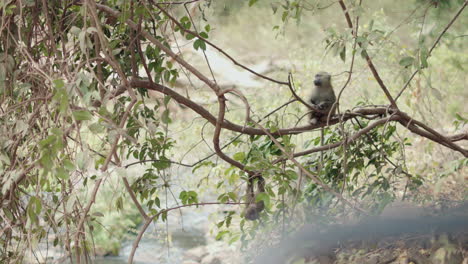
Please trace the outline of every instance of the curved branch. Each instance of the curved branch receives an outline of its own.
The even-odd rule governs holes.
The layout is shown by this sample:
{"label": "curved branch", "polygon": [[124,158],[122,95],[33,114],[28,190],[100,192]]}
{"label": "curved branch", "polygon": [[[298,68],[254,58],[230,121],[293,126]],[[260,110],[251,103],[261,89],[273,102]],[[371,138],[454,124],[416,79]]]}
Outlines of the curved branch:
{"label": "curved branch", "polygon": [[[203,117],[213,125],[216,125],[216,117],[214,116],[207,110],[198,104],[176,92],[172,89],[162,85],[139,79],[132,79],[129,84],[134,88],[144,88],[146,89],[160,92],[170,96],[179,103],[188,107]],[[232,131],[250,135],[266,135],[265,132],[260,129],[238,125],[226,120],[221,120],[221,127]],[[377,107],[373,108],[358,108],[352,112],[343,114],[342,119],[347,120],[355,116],[368,115],[384,115],[388,113],[388,109],[384,107]],[[270,133],[275,136],[282,135],[298,134],[322,127],[326,126],[326,124],[317,124],[315,125],[308,125],[299,127],[280,129],[274,132],[268,131]],[[337,124],[341,118],[335,117],[330,120],[329,125]]]}
{"label": "curved branch", "polygon": [[234,166],[247,173],[252,176],[253,175],[255,175],[255,172],[246,169],[244,165],[237,161],[231,158],[222,152],[220,145],[220,135],[224,118],[226,103],[225,105],[226,98],[222,95],[218,97],[219,110],[218,113],[218,118],[216,119],[215,128],[213,139],[214,148],[217,155],[225,161]]}
{"label": "curved branch", "polygon": [[158,4],[153,3],[159,9],[175,24],[177,25],[180,30],[190,34],[202,40],[222,54],[230,60],[236,65],[259,77],[278,84],[283,85],[288,85],[288,83],[287,82],[279,81],[261,74],[256,72],[253,70],[245,66],[237,61],[231,56],[226,52],[205,38],[201,36],[196,32],[187,29],[179,23],[179,21],[172,16],[163,8]]}

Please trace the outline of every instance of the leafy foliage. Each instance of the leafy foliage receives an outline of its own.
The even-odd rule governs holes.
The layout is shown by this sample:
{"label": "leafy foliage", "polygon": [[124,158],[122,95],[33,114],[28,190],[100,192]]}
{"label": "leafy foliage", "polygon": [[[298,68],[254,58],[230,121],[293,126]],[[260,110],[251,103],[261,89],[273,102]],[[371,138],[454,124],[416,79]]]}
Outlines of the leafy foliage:
{"label": "leafy foliage", "polygon": [[[427,28],[426,20],[452,19],[454,7],[461,5],[462,1],[417,1],[426,7],[409,14],[412,33],[418,35],[411,47],[404,47],[394,33],[398,28],[389,28],[384,13],[372,13],[358,1],[347,1],[350,19],[328,23],[322,34],[312,35],[318,41],[306,47],[324,42],[322,55],[339,62],[329,67],[349,67],[348,78],[339,94],[365,71],[366,65],[389,63],[381,81],[375,74],[367,79],[381,84],[392,76],[406,84],[401,91],[398,82],[387,84],[390,94],[402,94],[414,77],[417,86],[399,110],[390,105],[381,106],[386,112],[363,114],[345,110],[332,124],[321,124],[324,135],[299,127],[305,112],[297,102],[288,107],[289,90],[267,86],[260,88],[270,90],[267,97],[256,88],[223,86],[216,69],[209,62],[210,52],[218,52],[246,71],[273,85],[292,84],[274,79],[284,75],[284,69],[273,70],[270,78],[249,68],[210,39],[223,33],[210,12],[220,7],[210,1],[196,1],[182,5],[160,1],[0,1],[0,230],[0,261],[25,262],[25,253],[52,236],[54,245],[79,263],[96,247],[100,254],[118,254],[120,243],[144,221],[140,239],[151,221],[167,221],[169,212],[183,207],[225,204],[230,206],[248,203],[244,190],[260,182],[259,176],[266,182],[265,190],[255,194],[254,202],[263,202],[265,209],[259,221],[247,222],[238,211],[229,211],[216,221],[217,238],[233,243],[242,240],[244,248],[263,227],[274,229],[278,221],[292,230],[296,222],[284,224],[286,218],[306,221],[312,211],[338,216],[348,200],[359,200],[365,209],[378,211],[397,198],[403,198],[423,184],[426,177],[407,164],[406,150],[412,140],[400,135],[395,121],[412,126],[401,112],[408,109],[418,113],[431,112],[423,107],[444,99],[461,84],[449,75],[451,85],[446,90],[440,89],[448,81],[440,79],[434,65],[447,65],[451,72],[464,72],[467,58],[459,41],[463,36]],[[272,24],[255,20],[251,26],[263,26],[287,33],[290,21],[296,21],[297,28],[307,29],[311,22],[306,19],[340,6],[322,1],[284,0],[267,5],[279,19]],[[261,19],[263,1],[250,0],[245,2],[233,1],[223,6],[221,16],[228,16],[240,10],[253,12],[252,19]],[[461,103],[448,110],[455,129],[462,129],[467,123]],[[464,151],[443,140],[439,135],[419,124],[420,135],[459,152]],[[384,96],[372,96],[367,104],[338,105],[338,112],[355,107],[374,110]],[[443,171],[442,176],[453,175],[466,168],[466,159],[453,158],[449,169]],[[258,112],[276,105],[284,105],[258,119]],[[206,60],[202,66],[189,57],[199,53]],[[389,120],[364,133],[358,134],[383,118]],[[205,190],[215,193],[216,201],[205,201]],[[246,36],[244,30],[242,41],[249,45],[257,36]],[[295,50],[296,44],[284,41],[284,50]],[[442,56],[432,51],[444,44]],[[430,92],[426,102],[420,97],[425,90]],[[259,46],[251,48],[255,54],[263,49]],[[361,86],[375,87],[357,79]],[[233,48],[240,48],[229,35]],[[238,97],[244,109],[236,108]],[[333,20],[338,16],[326,14],[328,19]],[[287,68],[300,68],[302,62]],[[268,54],[285,55],[267,50]],[[331,148],[318,151],[323,145]],[[399,196],[403,184],[404,194]],[[218,108],[227,102],[228,107]],[[387,72],[397,72],[395,77]]]}

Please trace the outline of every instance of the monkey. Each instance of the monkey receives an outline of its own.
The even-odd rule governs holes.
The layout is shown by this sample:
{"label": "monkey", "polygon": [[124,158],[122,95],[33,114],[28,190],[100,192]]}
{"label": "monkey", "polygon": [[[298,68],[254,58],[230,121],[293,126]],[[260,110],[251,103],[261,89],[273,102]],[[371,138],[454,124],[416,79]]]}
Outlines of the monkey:
{"label": "monkey", "polygon": [[[251,177],[248,182],[247,186],[246,195],[246,199],[247,205],[243,213],[244,217],[248,220],[254,221],[258,219],[260,212],[264,210],[265,206],[264,202],[260,201],[256,202],[257,195],[260,193],[265,192],[265,180],[260,176],[249,176]],[[257,182],[257,190],[254,194],[254,188],[253,183],[255,178]]]}
{"label": "monkey", "polygon": [[318,72],[315,77],[314,84],[315,86],[309,100],[310,104],[321,111],[312,111],[310,115],[310,124],[314,125],[320,122],[326,121],[330,113],[334,116],[335,110],[334,104],[336,100],[336,97],[331,84],[331,75],[326,72]]}
{"label": "monkey", "polygon": [[[315,125],[321,122],[327,121],[329,117],[335,115],[336,105],[335,107],[336,97],[333,88],[331,84],[331,75],[327,72],[319,72],[315,75],[314,86],[309,101],[312,105],[320,111],[313,110],[310,114],[310,118],[309,122],[311,125]],[[321,131],[321,146],[325,145],[324,144],[324,129],[322,126]],[[323,151],[321,151],[320,156],[320,164],[318,169],[321,169],[323,165]]]}

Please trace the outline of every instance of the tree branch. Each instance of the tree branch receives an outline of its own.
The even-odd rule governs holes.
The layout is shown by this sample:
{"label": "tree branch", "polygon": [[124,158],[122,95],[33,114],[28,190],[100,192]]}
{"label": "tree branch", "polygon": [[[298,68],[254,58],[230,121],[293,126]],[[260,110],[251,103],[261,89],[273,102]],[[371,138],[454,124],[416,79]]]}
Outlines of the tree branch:
{"label": "tree branch", "polygon": [[[216,126],[216,118],[208,111],[200,105],[181,95],[170,88],[162,85],[150,82],[146,80],[132,79],[129,84],[134,88],[144,88],[146,89],[160,92],[170,96],[179,103],[188,107],[200,115],[212,124]],[[226,120],[221,120],[221,127],[232,131],[242,133],[248,135],[266,135],[265,132],[260,129],[238,125]],[[374,108],[358,108],[352,112],[344,113],[342,117],[341,117],[344,121],[356,116],[367,115],[385,115],[388,111],[388,109],[384,107],[376,107]],[[298,127],[284,129],[280,129],[274,132],[269,131],[273,136],[283,135],[298,134],[322,127],[327,126],[327,124],[320,123],[315,125],[309,125]],[[333,117],[328,124],[333,125],[339,122],[340,118],[338,117]]]}
{"label": "tree branch", "polygon": [[[428,50],[427,58],[429,58],[431,54],[434,49],[438,44],[440,41],[442,37],[447,31],[459,16],[467,5],[468,1],[465,0],[464,4],[462,5],[455,15],[443,30],[439,35],[429,51]],[[415,76],[421,69],[422,68],[418,68],[410,77],[398,94],[395,99],[396,102],[402,94],[406,89]]]}
{"label": "tree branch", "polygon": [[[368,65],[374,77],[385,94],[390,103],[392,107],[396,109],[398,108],[395,101],[388,90],[388,89],[381,78],[372,61],[366,51],[365,54],[365,58]],[[347,9],[343,1],[344,0],[340,0],[339,3],[344,13],[348,26],[351,30],[352,35],[354,35],[354,30],[352,22]],[[362,43],[358,42],[359,46],[362,47]]]}
{"label": "tree branch", "polygon": [[179,21],[172,16],[163,8],[158,3],[154,3],[154,1],[150,1],[159,9],[172,21],[177,25],[180,30],[192,35],[202,40],[222,54],[230,60],[236,65],[259,77],[272,82],[282,85],[288,85],[288,83],[283,81],[279,81],[261,74],[256,72],[240,63],[222,49],[205,38],[201,36],[196,32],[187,29],[179,23]]}

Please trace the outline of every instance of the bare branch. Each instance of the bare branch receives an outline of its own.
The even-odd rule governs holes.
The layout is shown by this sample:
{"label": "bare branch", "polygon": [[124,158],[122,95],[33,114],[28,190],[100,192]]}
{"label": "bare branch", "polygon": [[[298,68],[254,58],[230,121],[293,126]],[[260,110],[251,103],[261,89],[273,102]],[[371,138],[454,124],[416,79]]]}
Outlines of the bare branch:
{"label": "bare branch", "polygon": [[[188,107],[199,114],[213,125],[216,125],[216,118],[208,111],[200,105],[181,95],[170,88],[159,84],[148,82],[150,81],[144,80],[132,79],[129,84],[135,88],[145,88],[149,90],[157,91],[163,93],[172,97],[175,101]],[[342,117],[333,117],[327,125],[333,125],[339,122],[340,118],[343,120],[347,120],[355,116],[366,115],[386,115],[389,109],[382,107],[376,107],[374,108],[360,108],[348,113],[344,113]],[[265,132],[260,129],[238,125],[226,120],[222,120],[221,123],[222,128],[249,135],[265,135]],[[315,125],[309,125],[298,127],[284,129],[280,129],[274,132],[268,132],[274,135],[282,135],[297,134],[310,131],[314,129],[326,126],[327,124],[320,123]]]}
{"label": "bare branch", "polygon": [[145,221],[148,221],[149,217],[148,216],[141,205],[138,201],[135,194],[131,188],[131,187],[126,177],[123,177],[123,179],[124,185],[132,200],[134,204],[137,208],[141,215]]}
{"label": "bare branch", "polygon": [[[462,12],[467,5],[468,1],[465,1],[463,5],[460,8],[455,15],[447,25],[441,32],[429,51],[428,50],[427,58],[429,58],[431,54],[434,49],[438,44],[440,41],[442,37],[452,25]],[[412,80],[415,76],[421,69],[422,68],[418,68],[410,77],[405,84],[398,94],[395,99],[396,102],[398,99],[406,89],[409,85]]]}
{"label": "bare branch", "polygon": [[205,38],[201,36],[196,32],[187,29],[180,24],[179,21],[172,16],[163,8],[158,4],[151,1],[159,9],[172,21],[179,27],[179,29],[196,37],[202,40],[215,49],[221,53],[230,60],[236,65],[242,68],[259,77],[272,82],[283,85],[288,85],[288,83],[283,81],[279,81],[261,74],[256,72],[240,63],[231,56],[226,52]]}
{"label": "bare branch", "polygon": [[[397,109],[398,108],[395,101],[388,90],[388,89],[381,78],[371,59],[367,53],[366,51],[365,53],[365,58],[368,65],[374,77],[385,94],[390,103],[392,107]],[[344,13],[348,26],[351,30],[351,32],[354,36],[354,29],[350,16],[346,7],[343,1],[344,0],[340,0],[339,3]],[[362,47],[362,43],[358,42],[359,46]]]}

